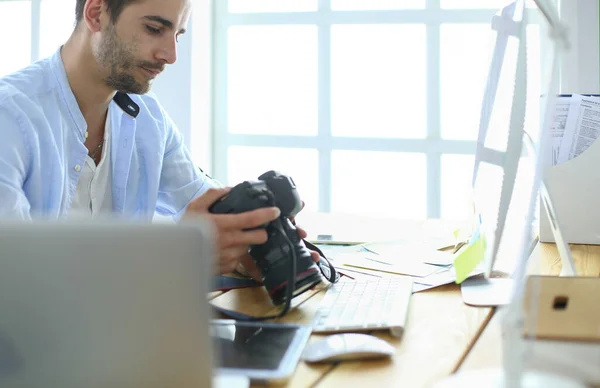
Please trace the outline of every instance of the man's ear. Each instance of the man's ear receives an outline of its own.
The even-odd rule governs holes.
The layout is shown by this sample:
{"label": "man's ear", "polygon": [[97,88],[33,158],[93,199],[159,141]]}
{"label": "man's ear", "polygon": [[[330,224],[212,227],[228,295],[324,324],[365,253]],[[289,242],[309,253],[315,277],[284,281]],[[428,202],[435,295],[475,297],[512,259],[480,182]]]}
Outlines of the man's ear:
{"label": "man's ear", "polygon": [[84,7],[83,14],[83,20],[88,29],[93,33],[98,32],[102,30],[102,20],[107,17],[107,10],[105,6],[105,0],[87,0]]}

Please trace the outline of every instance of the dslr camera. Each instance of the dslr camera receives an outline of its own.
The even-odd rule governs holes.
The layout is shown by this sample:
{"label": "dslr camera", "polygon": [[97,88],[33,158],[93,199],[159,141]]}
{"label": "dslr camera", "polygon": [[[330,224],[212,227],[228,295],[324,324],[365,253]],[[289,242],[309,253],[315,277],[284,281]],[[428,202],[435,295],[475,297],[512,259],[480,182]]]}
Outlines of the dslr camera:
{"label": "dslr camera", "polygon": [[300,239],[296,228],[289,219],[297,214],[302,209],[302,203],[295,184],[291,177],[279,173],[275,171],[269,171],[259,176],[258,181],[246,181],[233,187],[230,192],[208,208],[211,213],[217,214],[240,213],[264,207],[278,207],[282,213],[279,218],[259,227],[266,229],[268,239],[266,243],[250,247],[249,253],[259,269],[264,284],[274,304],[279,305],[285,303],[289,293],[288,286],[293,285],[292,298],[320,283],[321,279],[319,268],[312,258],[302,239]]}

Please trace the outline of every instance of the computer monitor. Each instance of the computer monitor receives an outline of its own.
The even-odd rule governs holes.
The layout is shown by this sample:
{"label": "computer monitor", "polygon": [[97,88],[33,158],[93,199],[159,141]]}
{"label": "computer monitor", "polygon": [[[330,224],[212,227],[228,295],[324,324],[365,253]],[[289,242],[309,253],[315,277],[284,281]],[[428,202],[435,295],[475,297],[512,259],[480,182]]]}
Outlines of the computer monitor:
{"label": "computer monitor", "polygon": [[526,14],[524,2],[515,2],[503,8],[492,20],[492,27],[496,32],[496,41],[482,105],[473,177],[474,199],[475,211],[479,221],[478,225],[480,238],[484,238],[486,242],[484,258],[484,275],[490,277],[498,254],[504,233],[508,214],[511,205],[519,168],[525,166],[520,163],[523,152],[523,137],[527,103]]}
{"label": "computer monitor", "polygon": [[[515,189],[519,168],[529,166],[531,173],[530,183],[516,197],[524,199],[523,206],[516,208],[522,222],[511,230],[510,242],[516,255],[516,267],[513,272],[512,291],[508,300],[512,300],[504,314],[503,325],[503,368],[485,370],[478,373],[460,373],[440,383],[439,387],[475,386],[483,383],[487,386],[521,386],[525,385],[533,387],[560,386],[577,387],[581,385],[565,377],[525,370],[526,344],[522,337],[523,298],[525,285],[526,263],[531,252],[527,243],[533,236],[533,224],[537,200],[540,192],[542,205],[553,215],[552,200],[542,181],[543,162],[549,138],[547,129],[551,121],[555,97],[558,90],[558,63],[560,52],[568,46],[566,29],[561,25],[556,8],[547,0],[534,0],[551,29],[551,71],[544,76],[541,130],[537,134],[528,133],[525,127],[525,118],[527,110],[527,92],[526,19],[525,0],[518,0],[503,9],[494,19],[492,25],[498,36],[483,103],[473,180],[476,214],[479,221],[479,238],[487,239],[484,257],[485,275],[489,277],[498,257],[499,248],[506,232],[506,221],[509,210],[514,210]],[[493,112],[501,106],[496,99],[498,88],[513,86],[506,100],[510,102],[510,122],[505,125],[494,125]],[[553,226],[558,248],[565,268],[574,269],[568,245],[561,238],[559,225],[556,221]],[[484,183],[495,183],[497,191],[492,199],[486,192]],[[489,176],[481,166],[494,166],[500,174]],[[501,79],[504,72],[508,72],[509,79]],[[514,55],[506,57],[512,50]]]}
{"label": "computer monitor", "polygon": [[[542,81],[541,130],[536,126],[538,112],[531,104],[531,97],[538,99],[527,87],[527,78],[540,75],[527,73],[527,14],[524,1],[517,1],[502,9],[493,19],[492,28],[497,32],[496,43],[483,99],[473,178],[474,197],[478,234],[487,241],[483,262],[485,277],[490,277],[502,250],[503,258],[513,258],[509,272],[518,271],[519,264],[529,256],[536,238],[533,226],[539,191],[542,205],[554,216],[551,198],[542,181],[543,154],[548,148],[548,127],[552,119],[554,98],[558,90],[558,52],[569,43],[561,26],[556,9],[546,1],[537,2],[541,12],[548,21],[548,25],[555,36],[555,40],[548,38],[552,69],[541,77]],[[574,274],[575,270],[569,248],[561,237],[559,224],[557,219],[553,224],[565,274]]]}

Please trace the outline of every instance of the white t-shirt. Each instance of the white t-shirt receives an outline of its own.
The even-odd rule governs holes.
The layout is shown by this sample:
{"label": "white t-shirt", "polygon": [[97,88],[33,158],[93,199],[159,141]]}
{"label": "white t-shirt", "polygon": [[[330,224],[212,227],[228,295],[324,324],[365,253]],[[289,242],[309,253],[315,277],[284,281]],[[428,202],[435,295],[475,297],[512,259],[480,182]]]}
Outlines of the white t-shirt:
{"label": "white t-shirt", "polygon": [[112,178],[110,150],[111,128],[110,119],[110,115],[107,114],[104,137],[104,142],[101,159],[97,166],[92,158],[88,154],[80,175],[69,216],[80,218],[92,218],[102,214],[104,215],[111,214],[113,209],[112,192]]}

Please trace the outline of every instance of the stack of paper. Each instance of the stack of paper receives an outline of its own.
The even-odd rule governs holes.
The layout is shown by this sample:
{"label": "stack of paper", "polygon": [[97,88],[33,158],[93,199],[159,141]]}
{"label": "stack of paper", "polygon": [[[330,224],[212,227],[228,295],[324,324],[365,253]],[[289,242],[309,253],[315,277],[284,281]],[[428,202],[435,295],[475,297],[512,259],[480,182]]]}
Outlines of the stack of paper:
{"label": "stack of paper", "polygon": [[[324,247],[325,253],[339,272],[354,279],[366,279],[376,277],[410,276],[413,280],[414,287],[412,291],[417,292],[455,282],[457,278],[457,274],[452,264],[457,256],[452,249],[444,251],[436,249],[430,244],[423,243],[413,244],[386,242],[384,243],[372,243],[360,245],[339,247],[328,246]],[[475,270],[474,274],[482,273]]]}

